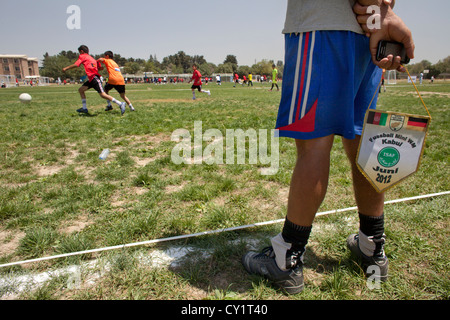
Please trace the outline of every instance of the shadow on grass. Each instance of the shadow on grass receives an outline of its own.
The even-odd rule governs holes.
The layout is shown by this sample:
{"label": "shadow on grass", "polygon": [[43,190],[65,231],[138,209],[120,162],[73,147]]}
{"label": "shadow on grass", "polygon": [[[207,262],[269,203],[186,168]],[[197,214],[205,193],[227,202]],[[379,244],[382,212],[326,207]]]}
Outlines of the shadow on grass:
{"label": "shadow on grass", "polygon": [[[176,264],[169,267],[170,271],[183,278],[191,285],[207,296],[199,297],[198,298],[226,299],[241,294],[245,296],[249,294],[261,297],[273,295],[275,287],[270,282],[261,276],[249,274],[243,266],[241,260],[243,255],[250,250],[255,250],[260,251],[267,243],[267,239],[254,239],[260,242],[256,249],[249,249],[249,239],[238,236],[236,238],[226,240],[227,236],[221,235],[213,235],[207,237],[209,244],[207,248],[200,246],[193,250]],[[304,273],[308,275],[305,278],[305,285],[320,285],[321,279],[334,272],[342,266],[342,262],[346,265],[352,262],[339,260],[331,257],[325,257],[317,255],[313,248],[308,247],[305,254],[305,258]],[[283,296],[282,290],[277,290],[276,292]]]}

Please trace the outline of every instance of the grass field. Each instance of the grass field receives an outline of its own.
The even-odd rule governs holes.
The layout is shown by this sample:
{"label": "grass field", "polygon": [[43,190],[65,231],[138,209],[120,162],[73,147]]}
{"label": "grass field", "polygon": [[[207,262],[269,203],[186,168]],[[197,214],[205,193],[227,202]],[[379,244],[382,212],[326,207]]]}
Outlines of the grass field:
{"label": "grass field", "polygon": [[[217,129],[225,136],[227,129],[273,129],[281,92],[270,92],[258,83],[252,88],[210,84],[211,96],[199,94],[194,102],[188,85],[128,85],[127,94],[136,109],[121,116],[118,108],[105,113],[105,103],[92,89],[87,96],[90,115],[78,115],[75,110],[81,107],[76,85],[2,89],[0,95],[0,264],[48,256],[232,227],[283,218],[285,214],[288,189],[296,154],[292,139],[279,139],[280,161],[276,175],[261,175],[264,164],[174,164],[170,154],[177,143],[170,138],[176,129],[185,129],[194,134],[194,121],[202,121],[202,130]],[[240,263],[241,256],[250,248],[261,249],[281,230],[280,224],[204,236],[173,242],[0,268],[0,278],[14,279],[17,275],[42,273],[74,264],[85,266],[91,260],[90,267],[81,267],[78,286],[69,286],[70,274],[57,274],[38,287],[29,282],[28,290],[19,290],[12,279],[0,288],[0,298],[33,299],[278,299],[286,300],[309,299],[358,299],[365,300],[388,299],[450,299],[450,258],[449,196],[386,205],[386,253],[390,260],[390,280],[378,289],[370,289],[345,245],[345,238],[359,228],[356,211],[321,216],[316,219],[305,261],[305,290],[299,295],[287,296],[272,288],[267,281],[247,274]],[[388,192],[387,200],[449,191],[449,111],[450,83],[438,83],[419,86],[433,119],[419,172]],[[327,195],[320,211],[354,207],[349,167],[340,140],[337,136],[332,153],[331,179]],[[380,94],[379,109],[426,115],[412,86],[406,83],[399,83]],[[156,267],[151,263],[152,251],[172,248],[189,248],[189,253],[179,262],[168,267]],[[21,92],[29,92],[34,99],[27,105],[19,102],[18,97]],[[104,162],[97,157],[105,147],[112,151]]]}

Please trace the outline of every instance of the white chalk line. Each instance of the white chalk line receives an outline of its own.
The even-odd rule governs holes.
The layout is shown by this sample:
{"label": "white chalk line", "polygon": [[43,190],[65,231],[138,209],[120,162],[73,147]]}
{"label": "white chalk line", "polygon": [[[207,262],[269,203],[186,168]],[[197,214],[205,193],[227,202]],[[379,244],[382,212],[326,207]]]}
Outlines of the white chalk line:
{"label": "white chalk line", "polygon": [[[0,268],[30,263],[56,259],[79,255],[101,252],[127,248],[165,242],[191,238],[202,236],[233,231],[281,223],[285,221],[285,217],[284,219],[280,219],[263,222],[228,228],[202,232],[191,234],[157,239],[133,243],[107,247],[88,250],[69,253],[33,259],[9,263],[0,265]],[[450,191],[443,192],[418,196],[388,201],[384,204],[392,204],[440,196],[450,194]],[[317,217],[334,213],[339,213],[356,210],[356,206],[352,207],[327,211],[315,214]]]}

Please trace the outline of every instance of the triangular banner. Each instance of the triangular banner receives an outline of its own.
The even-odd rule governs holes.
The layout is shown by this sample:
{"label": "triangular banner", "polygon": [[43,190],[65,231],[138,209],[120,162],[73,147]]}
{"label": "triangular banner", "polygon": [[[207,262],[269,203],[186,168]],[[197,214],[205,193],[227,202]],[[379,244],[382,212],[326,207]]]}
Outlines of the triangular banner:
{"label": "triangular banner", "polygon": [[357,157],[357,164],[360,170],[378,192],[383,192],[399,183],[418,170],[423,151],[431,117],[375,110],[368,110],[366,114],[364,126]]}

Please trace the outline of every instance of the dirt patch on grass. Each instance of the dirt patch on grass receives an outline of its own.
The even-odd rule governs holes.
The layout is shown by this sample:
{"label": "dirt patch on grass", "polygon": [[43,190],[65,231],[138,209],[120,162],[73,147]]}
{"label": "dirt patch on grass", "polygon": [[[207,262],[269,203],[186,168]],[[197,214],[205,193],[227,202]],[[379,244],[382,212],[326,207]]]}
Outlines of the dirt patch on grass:
{"label": "dirt patch on grass", "polygon": [[2,256],[6,256],[15,252],[19,245],[21,239],[25,236],[25,232],[15,232],[4,230],[0,230],[0,257]]}
{"label": "dirt patch on grass", "polygon": [[63,222],[62,224],[63,226],[59,231],[64,234],[70,234],[81,231],[93,223],[87,216],[84,215],[80,217],[75,221]]}
{"label": "dirt patch on grass", "polygon": [[127,145],[130,146],[134,146],[141,143],[149,143],[150,145],[154,145],[156,146],[163,142],[171,140],[171,136],[169,134],[165,133],[158,133],[158,134],[151,136],[153,135],[131,135],[124,137],[117,138],[113,140],[113,144],[117,144],[123,142],[121,141],[126,141]]}
{"label": "dirt patch on grass", "polygon": [[[420,92],[421,96],[429,96],[436,95],[442,97],[450,97],[450,93],[440,92],[432,92],[422,91]],[[410,95],[416,95],[418,94],[414,91],[412,91],[407,93]]]}
{"label": "dirt patch on grass", "polygon": [[187,183],[188,182],[183,182],[183,183],[176,185],[170,185],[165,187],[165,191],[170,194],[173,193],[177,192],[182,190]]}
{"label": "dirt patch on grass", "polygon": [[149,158],[145,158],[131,157],[135,162],[136,165],[140,167],[144,167],[150,163],[156,160],[157,158],[158,157]]}
{"label": "dirt patch on grass", "polygon": [[50,176],[55,174],[62,170],[64,167],[65,166],[57,165],[55,166],[40,166],[36,168],[37,174],[40,176]]}
{"label": "dirt patch on grass", "polygon": [[[158,147],[162,143],[172,140],[169,134],[160,133],[153,136],[146,135],[142,136],[130,136],[118,138],[113,140],[113,145],[110,149],[110,154],[107,159],[108,161],[115,160],[116,155],[121,152],[126,150],[141,149],[145,149],[152,150]],[[64,150],[65,156],[62,156],[58,164],[38,165],[33,165],[33,170],[39,177],[46,177],[54,175],[69,166],[75,164],[76,159],[81,155],[80,151],[76,149],[76,144],[67,144]],[[142,157],[132,156],[136,167],[143,167],[156,160],[162,156],[158,154],[154,155],[154,152],[149,151],[148,156],[150,157]],[[93,180],[89,178],[94,168],[82,166],[82,170],[76,170],[86,177],[88,181]],[[89,150],[89,152],[96,151],[93,149]],[[123,147],[124,142],[127,148]]]}
{"label": "dirt patch on grass", "polygon": [[136,100],[136,102],[143,103],[147,103],[151,104],[158,103],[193,103],[191,102],[195,101],[190,98],[185,98],[187,99],[148,99]]}

